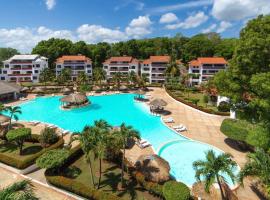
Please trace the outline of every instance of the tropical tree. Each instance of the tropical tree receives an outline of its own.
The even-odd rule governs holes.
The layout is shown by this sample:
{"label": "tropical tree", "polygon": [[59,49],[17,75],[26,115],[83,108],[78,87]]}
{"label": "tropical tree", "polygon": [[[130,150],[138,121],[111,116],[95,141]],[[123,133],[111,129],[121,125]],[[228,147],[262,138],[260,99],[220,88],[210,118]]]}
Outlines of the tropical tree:
{"label": "tropical tree", "polygon": [[259,177],[264,184],[265,184],[267,189],[268,195],[270,198],[270,157],[268,153],[261,149],[255,149],[257,150],[253,153],[249,153],[247,157],[248,157],[248,161],[245,165],[240,172],[240,175],[239,175],[241,183],[243,183],[243,181],[244,177],[251,176],[255,176]]}
{"label": "tropical tree", "polygon": [[0,199],[3,200],[36,200],[39,198],[35,197],[35,196],[33,192],[33,186],[30,181],[26,180],[22,180],[24,181],[17,182],[5,188],[0,191]]}
{"label": "tropical tree", "polygon": [[0,103],[0,112],[7,110],[5,109],[7,108],[3,105],[5,104]]}
{"label": "tropical tree", "polygon": [[19,119],[17,114],[22,114],[21,107],[17,106],[13,107],[9,106],[11,107],[7,107],[6,110],[9,112],[10,116],[9,124],[8,129],[9,131],[11,128],[12,121],[13,117],[16,121]]}
{"label": "tropical tree", "polygon": [[50,82],[54,80],[55,76],[55,75],[52,70],[48,68],[44,68],[40,73],[39,80],[42,84],[43,82],[45,87],[48,81],[49,82]]}
{"label": "tropical tree", "polygon": [[124,186],[124,165],[125,155],[125,151],[127,144],[128,140],[133,139],[135,138],[140,139],[140,135],[139,132],[132,128],[134,127],[130,126],[126,126],[126,124],[124,123],[122,123],[119,130],[118,130],[114,132],[115,137],[119,139],[121,145],[120,149],[121,147],[123,151],[122,157],[121,174],[121,183],[123,188]]}
{"label": "tropical tree", "polygon": [[113,76],[112,79],[114,83],[117,87],[118,90],[120,87],[120,86],[122,79],[123,78],[121,73],[120,72],[116,72]]}
{"label": "tropical tree", "polygon": [[6,136],[7,140],[10,142],[15,142],[19,148],[19,154],[22,155],[23,143],[24,145],[25,140],[31,137],[31,129],[29,128],[18,128],[20,129],[16,129],[8,131],[8,132]]}
{"label": "tropical tree", "polygon": [[210,186],[214,184],[217,180],[221,193],[222,199],[226,199],[224,192],[222,188],[221,182],[226,180],[222,174],[227,174],[233,182],[234,182],[236,178],[233,172],[237,165],[236,162],[231,159],[231,155],[226,153],[225,153],[218,155],[212,150],[210,150],[206,152],[206,160],[200,160],[193,162],[193,166],[196,172],[195,176],[198,181],[201,181],[201,176],[205,182],[205,188],[206,192],[209,192],[210,188]]}
{"label": "tropical tree", "polygon": [[79,86],[87,84],[89,80],[89,78],[85,72],[79,72],[79,73],[77,77],[77,83]]}
{"label": "tropical tree", "polygon": [[68,158],[70,154],[68,150],[64,149],[55,149],[46,152],[39,157],[36,161],[37,166],[41,168],[58,170],[59,168],[60,167],[65,163]]}
{"label": "tropical tree", "polygon": [[130,83],[134,86],[136,86],[137,82],[138,78],[137,80],[137,76],[136,73],[133,71],[131,71],[128,76],[128,79]]}
{"label": "tropical tree", "polygon": [[64,68],[61,72],[61,74],[57,77],[59,77],[61,82],[64,83],[69,83],[67,82],[71,81],[71,73],[72,73],[71,69],[67,68]]}
{"label": "tropical tree", "polygon": [[169,78],[175,77],[180,75],[180,71],[179,67],[176,62],[175,60],[171,60],[166,69],[166,73],[165,71],[167,77],[171,77]]}
{"label": "tropical tree", "polygon": [[100,87],[103,79],[104,81],[106,78],[106,73],[102,68],[98,67],[97,67],[93,69],[93,78],[96,83],[99,83]]}
{"label": "tropical tree", "polygon": [[139,78],[138,81],[139,87],[145,88],[146,87],[146,83],[150,81],[149,80],[146,74],[142,74]]}

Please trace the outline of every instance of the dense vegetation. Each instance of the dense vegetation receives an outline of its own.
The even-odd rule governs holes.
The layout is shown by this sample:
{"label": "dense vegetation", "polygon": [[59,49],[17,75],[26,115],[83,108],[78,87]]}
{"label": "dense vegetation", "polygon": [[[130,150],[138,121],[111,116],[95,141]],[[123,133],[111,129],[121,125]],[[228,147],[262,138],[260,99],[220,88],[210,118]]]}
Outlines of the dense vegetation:
{"label": "dense vegetation", "polygon": [[145,59],[152,55],[170,55],[174,58],[183,60],[184,62],[188,62],[192,59],[203,56],[222,56],[227,59],[231,59],[233,54],[234,48],[237,43],[237,39],[222,39],[217,33],[211,33],[207,34],[199,34],[190,38],[178,34],[174,37],[171,38],[165,37],[137,40],[133,39],[128,41],[111,44],[103,42],[96,44],[86,44],[85,42],[81,41],[73,43],[69,40],[52,38],[46,41],[41,41],[33,48],[32,53],[45,56],[49,58],[49,65],[53,68],[53,64],[58,57],[63,55],[82,54],[91,58],[95,67],[100,67],[105,60],[106,59],[111,56],[117,56],[128,55],[140,59]]}

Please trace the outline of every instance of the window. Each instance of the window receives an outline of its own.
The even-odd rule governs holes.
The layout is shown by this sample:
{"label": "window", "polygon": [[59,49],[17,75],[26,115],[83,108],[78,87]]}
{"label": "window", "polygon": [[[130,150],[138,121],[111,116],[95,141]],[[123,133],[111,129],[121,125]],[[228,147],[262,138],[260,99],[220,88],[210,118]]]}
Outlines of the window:
{"label": "window", "polygon": [[32,74],[32,71],[27,71],[26,74]]}
{"label": "window", "polygon": [[61,65],[57,65],[57,68],[61,68]]}
{"label": "window", "polygon": [[37,80],[37,77],[35,76],[33,76],[33,80]]}
{"label": "window", "polygon": [[35,67],[38,68],[40,67],[40,64],[36,64]]}
{"label": "window", "polygon": [[1,80],[5,80],[5,77],[1,77]]}
{"label": "window", "polygon": [[87,73],[91,73],[91,70],[87,70]]}
{"label": "window", "polygon": [[136,69],[136,67],[135,66],[131,66],[131,69]]}
{"label": "window", "polygon": [[35,74],[39,73],[39,70],[35,70],[34,73],[37,73]]}
{"label": "window", "polygon": [[91,68],[91,65],[87,65],[87,68]]}
{"label": "window", "polygon": [[9,68],[9,64],[7,64],[6,63],[5,68]]}
{"label": "window", "polygon": [[105,66],[102,68],[107,69],[108,69],[108,66]]}
{"label": "window", "polygon": [[5,70],[3,70],[3,74],[7,74],[7,71]]}
{"label": "window", "polygon": [[200,73],[200,70],[192,70],[192,73]]}
{"label": "window", "polygon": [[13,77],[11,77],[10,80],[13,81],[17,81],[17,78]]}
{"label": "window", "polygon": [[149,68],[143,68],[144,71],[149,71]]}

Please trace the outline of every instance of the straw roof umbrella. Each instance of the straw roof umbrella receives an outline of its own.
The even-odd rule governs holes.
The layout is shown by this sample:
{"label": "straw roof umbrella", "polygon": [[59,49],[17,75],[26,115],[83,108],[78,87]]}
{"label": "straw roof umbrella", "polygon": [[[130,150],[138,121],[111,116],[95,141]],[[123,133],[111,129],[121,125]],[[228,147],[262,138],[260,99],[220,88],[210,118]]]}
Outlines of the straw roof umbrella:
{"label": "straw roof umbrella", "polygon": [[156,98],[158,99],[154,99],[154,100],[150,102],[150,105],[156,107],[163,107],[167,105],[167,102],[162,99]]}
{"label": "straw roof umbrella", "polygon": [[29,88],[27,87],[23,87],[21,90],[21,92],[25,92],[29,90]]}
{"label": "straw roof umbrella", "polygon": [[119,90],[124,91],[128,89],[127,86],[123,85],[121,85],[119,89]]}
{"label": "straw roof umbrella", "polygon": [[10,117],[3,115],[0,114],[0,124],[2,124],[6,122],[9,122],[10,118]]}
{"label": "straw roof umbrella", "polygon": [[99,86],[93,86],[93,90],[96,91],[101,90],[101,87]]}
{"label": "straw roof umbrella", "polygon": [[89,101],[88,100],[88,99],[86,95],[82,93],[75,93],[68,95],[60,99],[61,102],[69,103],[74,104],[82,104]]}
{"label": "straw roof umbrella", "polygon": [[220,198],[220,196],[214,186],[211,186],[208,194],[205,190],[205,183],[203,182],[197,182],[193,184],[192,188],[192,192],[193,196],[198,197],[196,198],[200,197],[200,198],[205,200],[220,199],[219,196]]}
{"label": "straw roof umbrella", "polygon": [[170,167],[168,162],[159,156],[154,154],[152,155],[143,155],[139,157],[135,165],[137,169],[138,170],[143,173],[147,180],[154,182],[161,183],[169,180],[170,178]]}
{"label": "straw roof umbrella", "polygon": [[60,91],[65,94],[68,94],[72,92],[70,88],[64,87],[66,88],[64,88]]}
{"label": "straw roof umbrella", "polygon": [[144,90],[140,89],[136,92],[136,94],[141,95],[145,95],[146,93]]}

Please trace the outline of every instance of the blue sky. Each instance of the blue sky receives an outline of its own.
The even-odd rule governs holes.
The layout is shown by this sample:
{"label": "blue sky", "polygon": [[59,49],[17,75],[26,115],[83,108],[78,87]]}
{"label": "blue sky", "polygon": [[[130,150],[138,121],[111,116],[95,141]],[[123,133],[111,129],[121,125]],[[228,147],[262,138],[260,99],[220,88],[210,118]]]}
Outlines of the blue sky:
{"label": "blue sky", "polygon": [[110,42],[114,42],[136,38],[147,38],[159,36],[174,36],[177,32],[187,36],[214,31],[219,33],[224,37],[238,37],[239,31],[245,24],[247,20],[255,17],[260,14],[270,14],[270,0],[163,0],[0,0],[1,5],[0,20],[0,46],[17,48],[22,52],[30,52],[33,47],[41,40],[53,37],[70,39],[74,41],[83,40],[89,43],[95,43],[103,41]]}

